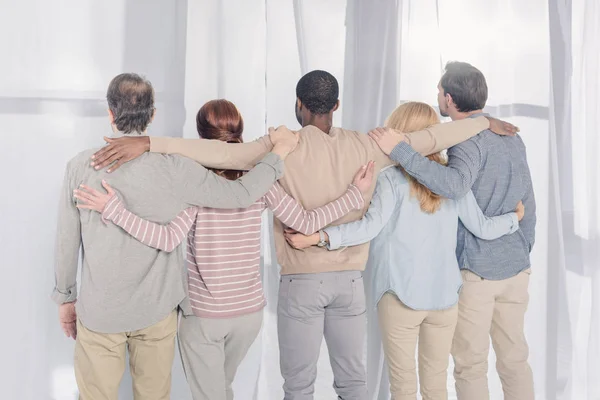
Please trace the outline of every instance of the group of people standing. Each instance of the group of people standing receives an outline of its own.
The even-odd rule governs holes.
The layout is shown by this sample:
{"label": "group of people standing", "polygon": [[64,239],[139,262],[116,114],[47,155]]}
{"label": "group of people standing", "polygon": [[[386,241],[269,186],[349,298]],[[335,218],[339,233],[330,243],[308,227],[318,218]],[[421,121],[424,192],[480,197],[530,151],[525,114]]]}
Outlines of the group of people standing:
{"label": "group of people standing", "polygon": [[[524,329],[535,222],[535,202],[524,145],[515,126],[482,114],[488,96],[484,75],[469,63],[449,62],[437,87],[440,112],[454,121],[442,124],[432,106],[417,102],[402,103],[388,118],[384,128],[373,129],[368,135],[332,126],[333,114],[339,106],[337,79],[325,71],[312,71],[301,78],[296,87],[296,117],[303,128],[296,133],[282,126],[253,142],[242,143],[243,119],[236,107],[227,100],[210,100],[196,114],[199,140],[145,136],[155,114],[152,84],[131,72],[114,77],[107,92],[110,123],[115,133],[104,148],[84,151],[68,163],[60,206],[54,299],[59,305],[59,320],[66,335],[75,338],[75,372],[81,400],[116,400],[128,350],[135,399],[169,399],[176,335],[185,372],[194,400],[232,400],[231,386],[238,367],[261,329],[265,300],[260,272],[261,214],[267,208],[273,212],[277,259],[281,268],[277,312],[280,364],[285,400],[313,399],[320,347],[325,337],[339,400],[364,400],[368,399],[364,351],[368,307],[376,307],[390,379],[393,400],[416,400],[418,388],[415,352],[418,344],[418,380],[423,400],[447,399],[447,372],[450,354],[454,358],[457,396],[461,400],[489,400],[487,378],[490,335],[497,357],[497,367],[506,400],[534,400],[533,384]],[[79,248],[83,247],[80,293],[76,292]]]}

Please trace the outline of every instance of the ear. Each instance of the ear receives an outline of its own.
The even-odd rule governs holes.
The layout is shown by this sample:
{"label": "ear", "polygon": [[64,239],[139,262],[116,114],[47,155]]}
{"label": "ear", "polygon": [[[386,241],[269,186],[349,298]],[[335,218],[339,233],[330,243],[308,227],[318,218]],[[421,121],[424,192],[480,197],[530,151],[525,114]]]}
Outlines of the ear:
{"label": "ear", "polygon": [[333,108],[332,111],[337,111],[339,107],[340,103],[339,99],[338,101],[337,99],[336,103]]}
{"label": "ear", "polygon": [[447,107],[454,106],[455,104],[452,98],[451,94],[447,93],[449,94],[445,94],[444,99],[445,97]]}
{"label": "ear", "polygon": [[109,109],[107,109],[110,123],[111,125],[114,124],[114,118],[115,120],[113,112]]}
{"label": "ear", "polygon": [[156,115],[156,108],[154,108],[152,113],[152,117],[151,118],[150,123],[152,123]]}
{"label": "ear", "polygon": [[297,97],[296,104],[299,110],[300,109],[302,108],[302,103],[300,99],[298,98]]}

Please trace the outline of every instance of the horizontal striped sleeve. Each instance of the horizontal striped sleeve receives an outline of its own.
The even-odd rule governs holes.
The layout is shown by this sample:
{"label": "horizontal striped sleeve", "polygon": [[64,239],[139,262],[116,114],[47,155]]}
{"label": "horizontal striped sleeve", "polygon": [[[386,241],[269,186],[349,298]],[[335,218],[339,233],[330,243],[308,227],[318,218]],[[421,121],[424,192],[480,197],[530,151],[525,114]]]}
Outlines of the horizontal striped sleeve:
{"label": "horizontal striped sleeve", "polygon": [[360,209],[364,206],[364,201],[361,191],[354,185],[350,185],[346,192],[339,198],[321,207],[308,211],[297,201],[286,193],[279,183],[275,183],[271,190],[266,194],[265,198],[268,207],[272,210],[274,215],[284,224],[297,231],[306,235],[312,234],[352,211]]}
{"label": "horizontal striped sleeve", "polygon": [[116,224],[136,239],[147,246],[168,252],[172,252],[187,236],[187,234],[194,222],[197,212],[197,207],[192,207],[188,208],[179,213],[176,217],[166,225],[156,223],[143,219],[126,209],[120,199],[115,196],[107,204],[103,213],[103,218]]}

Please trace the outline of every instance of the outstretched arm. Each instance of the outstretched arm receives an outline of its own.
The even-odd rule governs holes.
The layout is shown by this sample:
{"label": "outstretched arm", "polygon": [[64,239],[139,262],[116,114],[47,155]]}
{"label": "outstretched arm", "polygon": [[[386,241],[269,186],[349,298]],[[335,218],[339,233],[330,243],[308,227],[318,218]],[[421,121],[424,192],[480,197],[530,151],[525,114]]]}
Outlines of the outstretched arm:
{"label": "outstretched arm", "polygon": [[184,139],[131,135],[118,138],[104,138],[108,144],[92,156],[91,164],[96,169],[109,168],[106,172],[111,172],[117,169],[123,164],[136,158],[149,151],[157,153],[176,154],[190,158],[209,168],[222,169],[248,170],[255,166],[259,161],[279,143],[287,141],[291,131],[284,126],[280,126],[276,129],[269,128],[269,135],[248,143],[228,143],[218,140],[196,139]]}
{"label": "outstretched arm", "polygon": [[459,217],[464,226],[472,233],[479,238],[486,240],[491,240],[496,239],[504,235],[513,233],[519,229],[519,220],[523,217],[524,211],[523,204],[520,202],[517,206],[516,211],[493,217],[488,217],[484,215],[475,198],[470,190],[465,197],[457,201],[457,208]]}
{"label": "outstretched arm", "polygon": [[[376,237],[386,224],[394,210],[396,202],[396,197],[391,182],[387,176],[384,174],[379,176],[376,188],[368,210],[362,219],[342,225],[325,228],[326,238],[329,244],[328,249],[333,250],[346,246],[351,246],[366,243]],[[316,245],[319,241],[319,235],[315,234],[308,236],[287,232],[285,234],[286,239],[291,246],[295,248],[300,249]]]}
{"label": "outstretched arm", "polygon": [[435,193],[450,199],[459,199],[465,196],[477,178],[482,164],[480,151],[475,142],[469,141],[454,147],[448,151],[448,163],[446,167],[419,154],[406,143],[400,143],[390,154],[391,159],[398,163],[412,176]]}
{"label": "outstretched arm", "polygon": [[175,219],[164,225],[146,220],[132,213],[126,209],[122,201],[115,195],[107,204],[102,214],[103,219],[113,222],[139,241],[147,246],[167,252],[171,252],[177,248],[186,237],[196,217],[198,210],[196,207],[190,207],[180,212]]}
{"label": "outstretched arm", "polygon": [[115,192],[104,180],[102,184],[108,193],[102,193],[90,187],[82,185],[81,189],[76,191],[75,197],[82,201],[77,207],[81,209],[89,209],[102,213],[103,222],[110,221],[120,227],[136,239],[147,246],[168,252],[172,252],[185,238],[194,222],[198,211],[197,207],[191,207],[182,211],[171,221],[165,225],[148,221],[129,211]]}
{"label": "outstretched arm", "polygon": [[294,230],[305,235],[309,235],[319,230],[352,211],[361,209],[364,205],[363,193],[367,191],[371,186],[374,169],[374,162],[369,162],[367,166],[361,167],[357,173],[352,183],[348,188],[344,195],[333,201],[321,207],[308,211],[296,200],[287,194],[283,188],[277,182],[265,197],[268,207],[272,210],[274,215],[283,223]]}

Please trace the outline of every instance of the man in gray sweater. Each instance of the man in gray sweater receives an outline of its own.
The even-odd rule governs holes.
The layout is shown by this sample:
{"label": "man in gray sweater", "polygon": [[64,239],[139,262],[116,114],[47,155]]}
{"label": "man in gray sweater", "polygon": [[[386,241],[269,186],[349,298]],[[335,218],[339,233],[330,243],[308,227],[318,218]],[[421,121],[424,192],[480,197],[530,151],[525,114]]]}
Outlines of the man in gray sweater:
{"label": "man in gray sweater", "polygon": [[[100,214],[78,208],[72,193],[83,183],[98,187],[107,174],[90,166],[90,156],[99,149],[91,149],[81,153],[69,162],[66,170],[59,210],[55,272],[56,284],[52,297],[59,306],[60,323],[65,334],[76,339],[75,354],[75,372],[81,400],[114,400],[118,399],[118,388],[125,368],[126,348],[129,352],[135,399],[170,399],[171,373],[177,326],[177,306],[186,299],[186,276],[181,252],[163,252],[144,245],[115,225],[103,223]],[[155,154],[145,154],[110,175],[110,183],[127,201],[127,207],[136,214],[149,220],[167,223],[181,211],[192,205],[221,208],[246,208],[267,192],[283,172],[283,159],[296,145],[298,137],[289,131],[281,129],[271,136],[277,144],[249,173],[236,181],[225,180],[191,160],[183,157]],[[126,135],[143,135],[154,116],[154,92],[150,83],[137,74],[120,74],[111,81],[107,94],[110,121],[115,137]],[[80,248],[82,253],[81,287],[78,295],[76,282]]]}

